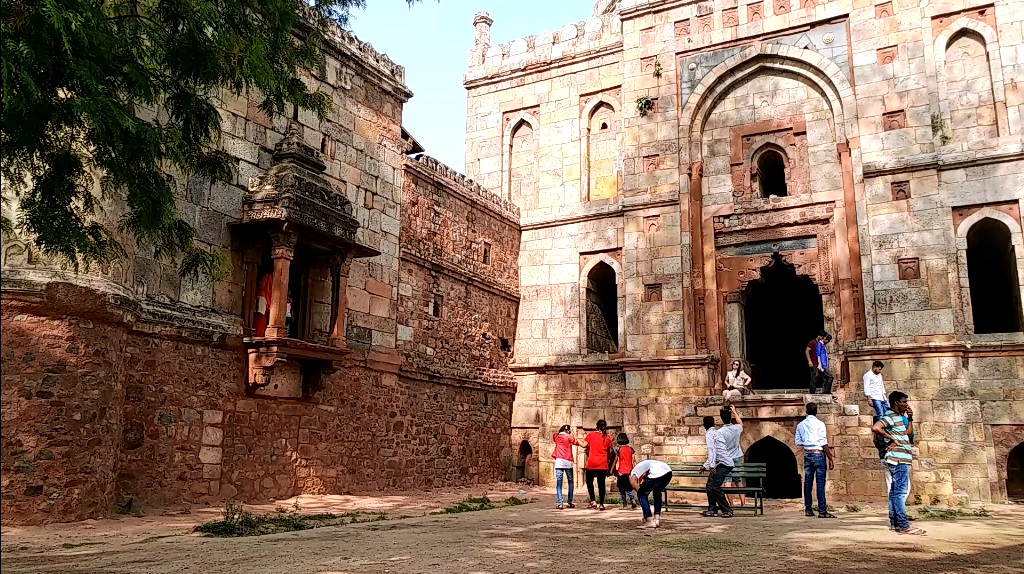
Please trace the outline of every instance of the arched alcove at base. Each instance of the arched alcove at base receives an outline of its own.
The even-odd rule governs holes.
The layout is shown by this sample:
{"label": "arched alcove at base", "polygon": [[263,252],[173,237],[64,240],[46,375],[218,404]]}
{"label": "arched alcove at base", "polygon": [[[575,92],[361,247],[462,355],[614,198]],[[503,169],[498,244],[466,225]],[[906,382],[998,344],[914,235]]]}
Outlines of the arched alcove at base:
{"label": "arched alcove at base", "polygon": [[802,484],[796,457],[788,446],[774,437],[767,436],[753,443],[746,451],[744,461],[750,463],[766,463],[766,479],[747,479],[748,486],[763,486],[766,498],[781,499],[798,498],[802,496]]}

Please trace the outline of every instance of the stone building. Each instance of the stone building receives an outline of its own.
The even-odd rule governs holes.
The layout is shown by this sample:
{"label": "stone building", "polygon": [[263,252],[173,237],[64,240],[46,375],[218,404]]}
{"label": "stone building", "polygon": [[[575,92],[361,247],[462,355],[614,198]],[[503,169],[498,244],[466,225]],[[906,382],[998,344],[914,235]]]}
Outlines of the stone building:
{"label": "stone building", "polygon": [[[105,514],[116,508],[236,499],[255,501],[306,494],[425,488],[490,482],[502,478],[512,459],[507,448],[515,383],[507,366],[519,303],[517,208],[428,157],[401,125],[403,103],[413,96],[404,84],[404,69],[340,29],[328,45],[326,76],[306,79],[333,96],[333,110],[325,122],[300,110],[291,118],[264,116],[254,99],[222,93],[223,148],[237,160],[237,180],[227,183],[188,179],[178,189],[178,209],[198,230],[201,243],[230,260],[230,275],[222,282],[183,280],[172,261],[160,261],[125,237],[128,258],[77,274],[42,256],[25,238],[5,238],[2,247],[2,519],[4,524],[77,520]],[[117,215],[122,208],[108,204],[105,213]]]}
{"label": "stone building", "polygon": [[909,392],[919,428],[912,489],[924,499],[962,497],[985,501],[1024,496],[1024,334],[1022,330],[1024,163],[1024,3],[1018,0],[911,2],[900,0],[601,0],[590,19],[502,44],[490,44],[491,17],[480,12],[464,84],[468,92],[466,171],[469,176],[521,209],[522,242],[519,261],[522,296],[512,366],[518,385],[511,435],[525,473],[551,480],[551,434],[564,422],[588,430],[600,417],[631,436],[647,457],[696,460],[705,455],[700,416],[719,413],[724,369],[734,358],[743,361],[758,393],[741,401],[746,459],[769,463],[769,495],[788,497],[800,486],[793,435],[807,397],[806,343],[822,328],[836,335],[830,350],[837,379],[835,397],[815,395],[839,456],[828,486],[835,495],[884,496],[882,471],[870,435],[870,407],[863,398],[861,376],[875,359],[884,361],[887,388]]}

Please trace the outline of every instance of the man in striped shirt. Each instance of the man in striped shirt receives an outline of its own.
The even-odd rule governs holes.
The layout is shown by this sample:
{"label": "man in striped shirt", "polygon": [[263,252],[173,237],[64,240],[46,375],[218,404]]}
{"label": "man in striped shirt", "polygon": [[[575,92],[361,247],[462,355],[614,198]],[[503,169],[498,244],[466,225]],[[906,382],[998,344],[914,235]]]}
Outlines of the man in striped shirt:
{"label": "man in striped shirt", "polygon": [[890,526],[898,532],[904,534],[924,534],[923,530],[910,527],[906,512],[905,499],[909,489],[909,482],[912,459],[912,445],[909,437],[913,434],[913,412],[908,403],[908,395],[899,391],[893,391],[888,398],[890,407],[885,414],[872,428],[873,433],[882,437],[886,442],[886,450],[884,459],[886,467],[892,478],[892,486],[889,493],[888,500]]}

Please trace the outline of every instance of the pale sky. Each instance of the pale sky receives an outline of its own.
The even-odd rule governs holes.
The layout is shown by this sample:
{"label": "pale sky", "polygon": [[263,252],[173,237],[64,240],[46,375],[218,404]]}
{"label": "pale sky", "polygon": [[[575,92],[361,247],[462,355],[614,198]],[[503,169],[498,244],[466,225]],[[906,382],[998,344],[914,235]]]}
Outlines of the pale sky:
{"label": "pale sky", "polygon": [[477,11],[488,11],[494,21],[491,30],[491,44],[499,44],[544,31],[556,31],[567,23],[590,19],[594,0],[439,0],[425,0],[409,8],[404,0],[367,0],[367,9],[352,12],[350,27],[361,40],[368,42],[406,69],[406,83],[415,95],[404,107],[404,125],[430,155],[460,171],[464,171],[464,149],[466,94],[462,81],[473,36],[472,18]]}

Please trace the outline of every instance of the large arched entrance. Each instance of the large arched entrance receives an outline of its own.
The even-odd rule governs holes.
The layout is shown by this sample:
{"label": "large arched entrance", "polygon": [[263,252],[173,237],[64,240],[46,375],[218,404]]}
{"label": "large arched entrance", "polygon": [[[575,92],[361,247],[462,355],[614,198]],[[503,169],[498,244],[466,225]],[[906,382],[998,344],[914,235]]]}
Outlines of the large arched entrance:
{"label": "large arched entrance", "polygon": [[1016,257],[1009,230],[1005,224],[992,218],[985,218],[972,225],[967,234],[967,260],[971,305],[973,312],[974,332],[980,334],[1018,332],[1022,330],[1021,304]]}
{"label": "large arched entrance", "polygon": [[806,389],[809,375],[804,350],[807,344],[823,327],[824,321],[821,295],[816,284],[809,277],[797,275],[794,266],[788,264],[776,253],[771,264],[761,269],[761,279],[750,283],[746,298],[745,317],[747,358],[755,387],[759,389]]}
{"label": "large arched entrance", "polygon": [[801,481],[795,456],[788,446],[771,436],[767,436],[757,441],[748,448],[744,458],[745,462],[766,464],[766,479],[748,479],[749,486],[762,486],[765,491],[765,497],[778,499],[791,498],[798,498],[802,496]]}
{"label": "large arched entrance", "polygon": [[1011,500],[1020,501],[1024,501],[1024,443],[1021,443],[1012,449],[1007,458],[1007,498]]}

